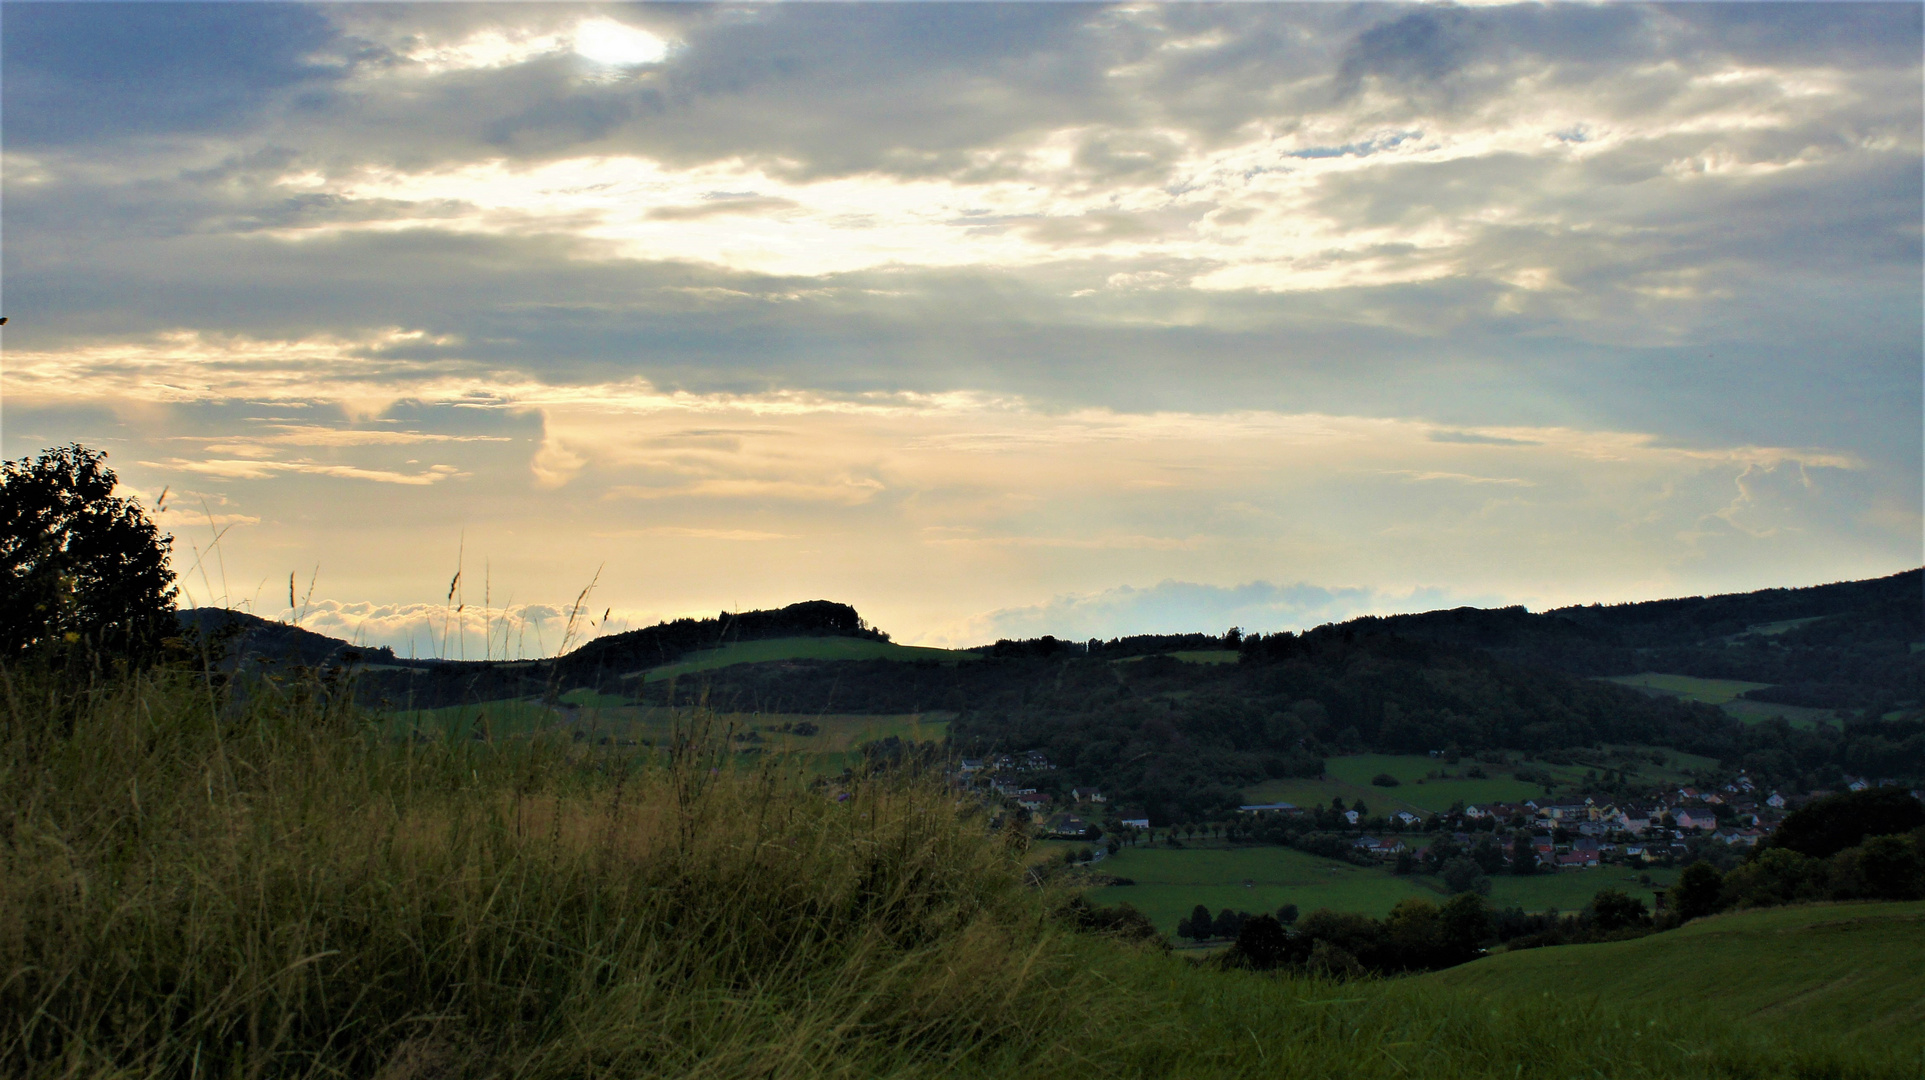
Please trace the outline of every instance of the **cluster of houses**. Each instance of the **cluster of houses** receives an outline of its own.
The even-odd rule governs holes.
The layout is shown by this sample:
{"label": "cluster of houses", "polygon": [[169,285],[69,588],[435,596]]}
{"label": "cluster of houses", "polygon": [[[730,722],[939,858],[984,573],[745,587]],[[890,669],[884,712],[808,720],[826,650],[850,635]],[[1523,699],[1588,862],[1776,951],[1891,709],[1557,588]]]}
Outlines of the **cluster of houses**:
{"label": "cluster of houses", "polygon": [[[1820,790],[1790,797],[1777,791],[1763,791],[1743,773],[1722,787],[1702,789],[1688,786],[1655,793],[1647,799],[1620,805],[1592,798],[1560,802],[1548,800],[1471,805],[1426,819],[1403,811],[1379,822],[1395,831],[1452,831],[1453,839],[1466,847],[1475,841],[1470,828],[1531,829],[1531,845],[1540,866],[1579,870],[1608,862],[1644,863],[1686,856],[1693,838],[1707,838],[1730,845],[1752,847],[1768,836],[1791,808],[1832,792]],[[1360,853],[1383,860],[1425,854],[1395,835],[1356,836],[1351,846]],[[1250,815],[1293,815],[1305,812],[1295,805],[1281,802],[1243,805],[1239,810]],[[1849,790],[1862,790],[1891,782],[1846,776]],[[1367,827],[1354,809],[1341,815],[1352,827]],[[1501,845],[1507,860],[1511,857],[1511,844]]]}
{"label": "cluster of houses", "polygon": [[1053,767],[1043,751],[1034,750],[1021,754],[1001,754],[982,759],[963,758],[957,769],[955,778],[962,787],[983,789],[1025,813],[1049,835],[1063,837],[1092,838],[1102,831],[1096,815],[1109,800],[1103,792],[1093,787],[1074,787],[1068,791],[1068,807],[1059,809],[1051,795],[1040,791],[1026,780],[1025,774],[1047,771]]}
{"label": "cluster of houses", "polygon": [[[1386,860],[1422,855],[1396,833],[1449,833],[1464,847],[1475,842],[1474,834],[1492,830],[1504,833],[1528,829],[1539,866],[1582,870],[1605,862],[1642,863],[1686,857],[1691,839],[1707,838],[1733,846],[1755,846],[1768,835],[1792,808],[1832,792],[1818,791],[1793,796],[1762,790],[1744,773],[1717,788],[1681,787],[1620,804],[1594,798],[1472,804],[1426,817],[1407,811],[1368,820],[1354,809],[1340,815],[1351,828],[1389,831],[1384,835],[1358,835],[1351,846],[1364,855]],[[1087,787],[1070,788],[1064,804],[1036,788],[1029,775],[1053,768],[1044,752],[1036,750],[961,761],[954,778],[958,784],[1024,813],[1049,836],[1093,838],[1100,834],[1099,818],[1109,801],[1102,791]],[[1284,801],[1240,806],[1243,815],[1302,815],[1304,809]],[[1892,783],[1846,776],[1851,791]],[[1152,826],[1148,818],[1124,818],[1121,827],[1148,831]],[[1515,845],[1507,841],[1501,847],[1508,861]]]}

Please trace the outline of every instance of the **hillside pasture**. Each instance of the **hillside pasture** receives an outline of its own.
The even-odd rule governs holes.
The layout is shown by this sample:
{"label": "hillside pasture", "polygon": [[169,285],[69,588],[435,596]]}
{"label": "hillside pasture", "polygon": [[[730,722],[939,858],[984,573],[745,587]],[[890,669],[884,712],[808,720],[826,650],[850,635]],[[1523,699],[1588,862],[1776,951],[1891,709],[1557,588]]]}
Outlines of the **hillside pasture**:
{"label": "hillside pasture", "polygon": [[565,720],[568,712],[536,701],[524,699],[505,699],[468,705],[423,709],[392,710],[374,714],[377,731],[391,738],[425,737],[447,739],[469,739],[478,735],[486,739],[523,737],[555,726]]}
{"label": "hillside pasture", "polygon": [[1779,717],[1794,727],[1805,729],[1835,722],[1835,714],[1830,710],[1754,701],[1741,697],[1747,691],[1766,688],[1772,684],[1735,680],[1702,678],[1686,675],[1646,672],[1635,675],[1608,677],[1603,680],[1634,688],[1649,694],[1674,697],[1717,706],[1723,711],[1744,723],[1752,724]]}
{"label": "hillside pasture", "polygon": [[1740,912],[1695,921],[1675,931],[1626,942],[1546,948],[1498,955],[1414,980],[1417,984],[1477,993],[1493,1003],[1553,999],[1573,1007],[1637,1002],[1672,1013],[1707,1012],[1758,1028],[1790,1028],[1825,1032],[1847,1041],[1875,1046],[1916,1068],[1925,1063],[1925,903],[1847,903],[1798,906]]}
{"label": "hillside pasture", "polygon": [[1180,650],[1165,654],[1182,662],[1202,664],[1234,664],[1239,662],[1241,654],[1236,650]]}
{"label": "hillside pasture", "polygon": [[[600,746],[604,739],[616,744],[664,746],[677,732],[702,722],[741,752],[795,755],[806,759],[812,771],[828,774],[859,764],[862,744],[894,737],[910,743],[941,742],[954,714],[942,712],[894,715],[838,714],[710,713],[697,709],[633,705],[613,708],[583,708],[563,724],[563,731],[581,733],[581,741]],[[804,724],[815,726],[814,734],[797,734],[794,728]]]}
{"label": "hillside pasture", "polygon": [[1097,904],[1129,903],[1151,918],[1159,930],[1173,936],[1178,920],[1188,916],[1195,904],[1205,904],[1213,913],[1225,908],[1271,914],[1286,903],[1296,903],[1304,913],[1322,907],[1382,916],[1401,899],[1416,896],[1440,899],[1437,892],[1379,869],[1362,867],[1284,847],[1203,848],[1127,847],[1100,864],[1102,872],[1135,881],[1133,885],[1091,889],[1089,898]]}
{"label": "hillside pasture", "polygon": [[[1246,800],[1253,803],[1284,801],[1300,806],[1326,805],[1340,796],[1349,807],[1362,798],[1373,814],[1393,814],[1402,810],[1423,815],[1448,811],[1454,803],[1473,805],[1491,802],[1516,802],[1544,796],[1543,786],[1513,778],[1502,765],[1485,764],[1486,779],[1464,776],[1474,763],[1467,757],[1454,766],[1423,755],[1359,754],[1326,759],[1324,776],[1316,778],[1291,778],[1268,781],[1243,790]],[[1547,771],[1561,779],[1575,779],[1584,770],[1533,763],[1532,768]],[[1378,787],[1370,781],[1382,773],[1399,779],[1396,787]],[[1431,771],[1445,775],[1429,779]]]}
{"label": "hillside pasture", "polygon": [[652,683],[741,664],[796,660],[860,660],[929,661],[953,663],[979,659],[979,654],[935,648],[902,645],[863,638],[835,637],[792,637],[733,643],[722,647],[690,653],[673,663],[625,675],[624,679]]}
{"label": "hillside pasture", "polygon": [[1745,699],[1736,699],[1719,706],[1724,712],[1745,723],[1752,724],[1775,718],[1782,719],[1792,727],[1809,730],[1820,725],[1835,725],[1837,718],[1833,710],[1798,706]]}
{"label": "hillside pasture", "polygon": [[1678,697],[1686,700],[1715,705],[1723,705],[1749,690],[1765,688],[1771,684],[1733,680],[1701,678],[1685,675],[1645,672],[1633,675],[1606,677],[1601,681],[1608,681],[1656,695]]}

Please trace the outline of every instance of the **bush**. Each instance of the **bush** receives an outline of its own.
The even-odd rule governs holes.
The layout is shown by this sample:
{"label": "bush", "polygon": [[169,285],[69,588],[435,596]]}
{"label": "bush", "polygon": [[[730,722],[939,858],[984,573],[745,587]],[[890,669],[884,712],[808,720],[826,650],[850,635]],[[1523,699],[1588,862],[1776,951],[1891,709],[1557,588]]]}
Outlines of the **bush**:
{"label": "bush", "polygon": [[1399,786],[1400,782],[1396,777],[1386,773],[1380,773],[1372,778],[1371,783],[1373,785],[1387,788]]}

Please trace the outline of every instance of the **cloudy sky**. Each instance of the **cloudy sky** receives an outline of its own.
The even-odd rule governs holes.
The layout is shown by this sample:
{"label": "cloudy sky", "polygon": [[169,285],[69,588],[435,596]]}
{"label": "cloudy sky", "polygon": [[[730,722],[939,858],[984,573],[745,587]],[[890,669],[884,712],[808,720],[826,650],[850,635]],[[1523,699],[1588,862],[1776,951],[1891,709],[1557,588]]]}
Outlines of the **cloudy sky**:
{"label": "cloudy sky", "polygon": [[[422,652],[551,652],[583,587],[599,633],[675,614],[838,598],[906,641],[973,643],[1007,634],[1292,628],[1368,611],[1516,602],[1541,606],[1804,584],[1889,573],[1921,563],[1921,7],[1916,4],[1426,6],[966,4],[573,6],[7,3],[4,8],[4,372],[0,447],[9,458],[73,440],[106,449],[130,493],[161,495],[190,597],[286,618],[291,573],[306,626]],[[447,638],[446,591],[458,564],[469,639]]]}

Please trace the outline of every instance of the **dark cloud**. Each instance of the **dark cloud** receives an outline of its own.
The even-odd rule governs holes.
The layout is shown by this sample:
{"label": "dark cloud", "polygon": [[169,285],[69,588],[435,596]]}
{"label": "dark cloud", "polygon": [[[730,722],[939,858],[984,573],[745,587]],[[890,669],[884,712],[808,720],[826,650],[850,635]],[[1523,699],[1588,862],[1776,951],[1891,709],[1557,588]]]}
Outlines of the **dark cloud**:
{"label": "dark cloud", "polygon": [[248,125],[270,106],[293,98],[317,106],[347,68],[311,59],[335,43],[339,34],[321,10],[289,4],[191,3],[9,3],[4,12],[3,91],[7,114],[7,142],[15,149],[88,142],[129,135],[229,131]]}

